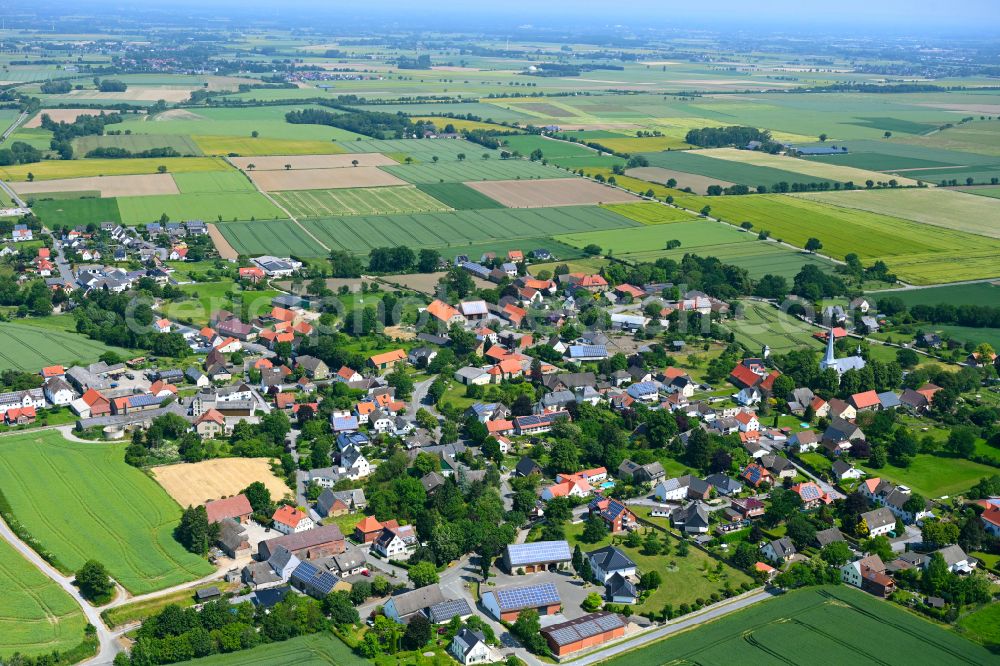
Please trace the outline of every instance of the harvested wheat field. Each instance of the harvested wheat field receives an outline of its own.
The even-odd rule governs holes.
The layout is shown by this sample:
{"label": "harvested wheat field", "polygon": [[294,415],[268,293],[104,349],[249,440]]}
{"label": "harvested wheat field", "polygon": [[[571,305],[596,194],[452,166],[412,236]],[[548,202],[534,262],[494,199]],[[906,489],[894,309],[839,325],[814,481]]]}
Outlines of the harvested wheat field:
{"label": "harvested wheat field", "polygon": [[[94,115],[100,115],[101,109],[82,109],[56,108],[54,109],[43,109],[27,121],[23,126],[25,129],[36,128],[40,127],[42,115],[49,115],[54,122],[62,122],[73,123],[79,116]],[[107,111],[112,113],[112,110]]]}
{"label": "harvested wheat field", "polygon": [[376,167],[359,167],[350,169],[340,168],[268,171],[247,171],[248,175],[259,188],[265,191],[275,191],[373,187],[403,185],[407,183],[393,175]]}
{"label": "harvested wheat field", "polygon": [[18,194],[30,194],[58,192],[100,191],[102,197],[158,195],[180,194],[171,174],[143,174],[138,175],[100,176],[10,183]]}
{"label": "harvested wheat field", "polygon": [[231,496],[239,493],[256,480],[265,484],[275,501],[290,493],[288,486],[271,471],[269,458],[221,458],[195,463],[182,463],[151,468],[155,479],[177,503],[183,507],[200,505],[210,500]]}
{"label": "harvested wheat field", "polygon": [[627,176],[659,184],[664,185],[672,178],[676,180],[677,189],[691,188],[692,192],[703,195],[707,193],[707,187],[711,185],[726,187],[733,185],[733,183],[706,176],[675,170],[658,167],[641,167],[627,170]]}
{"label": "harvested wheat field", "polygon": [[103,92],[95,90],[73,90],[63,96],[78,100],[125,101],[133,100],[154,102],[162,99],[170,103],[184,102],[189,99],[193,88],[186,86],[138,86],[130,85],[125,92]]}
{"label": "harvested wheat field", "polygon": [[359,153],[357,154],[323,154],[301,155],[278,155],[247,157],[234,157],[229,160],[239,168],[246,171],[251,163],[256,171],[286,170],[287,165],[293,170],[345,168],[353,168],[355,160],[358,168],[397,165],[396,161],[379,153]]}
{"label": "harvested wheat field", "polygon": [[582,205],[605,203],[627,203],[640,201],[635,195],[588,180],[580,178],[519,180],[468,182],[467,186],[499,202],[509,208],[531,208]]}
{"label": "harvested wheat field", "polygon": [[196,121],[205,120],[205,117],[185,109],[171,109],[155,115],[150,118],[150,120],[155,121],[182,120],[187,120]]}
{"label": "harvested wheat field", "polygon": [[227,260],[236,260],[239,255],[218,229],[215,224],[207,224],[208,233],[216,248],[219,253],[220,258]]}

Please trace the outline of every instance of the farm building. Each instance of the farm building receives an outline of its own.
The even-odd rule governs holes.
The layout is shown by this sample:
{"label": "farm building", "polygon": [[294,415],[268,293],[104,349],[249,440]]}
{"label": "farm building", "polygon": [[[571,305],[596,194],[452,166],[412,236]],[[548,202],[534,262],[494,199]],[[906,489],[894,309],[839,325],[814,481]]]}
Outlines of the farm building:
{"label": "farm building", "polygon": [[573,620],[552,625],[541,630],[552,652],[558,657],[599,645],[624,636],[626,623],[618,614],[602,611],[582,616]]}
{"label": "farm building", "polygon": [[232,519],[239,523],[246,523],[249,519],[253,512],[252,508],[244,493],[227,498],[207,502],[205,506],[208,517],[209,523],[221,522],[226,519]]}
{"label": "farm building", "polygon": [[505,568],[512,573],[532,573],[549,569],[561,569],[566,567],[572,558],[571,552],[567,540],[546,541],[518,544],[511,544],[506,547],[502,557]]}
{"label": "farm building", "polygon": [[538,610],[539,615],[553,615],[559,612],[561,607],[561,600],[556,586],[552,583],[543,583],[539,584],[520,586],[489,590],[482,595],[483,608],[498,620],[509,622],[515,621],[521,612],[530,609]]}
{"label": "farm building", "polygon": [[332,524],[318,527],[302,532],[287,535],[264,541],[259,544],[259,550],[262,558],[266,559],[279,547],[283,546],[302,559],[312,559],[340,554],[345,550],[345,540],[338,525]]}

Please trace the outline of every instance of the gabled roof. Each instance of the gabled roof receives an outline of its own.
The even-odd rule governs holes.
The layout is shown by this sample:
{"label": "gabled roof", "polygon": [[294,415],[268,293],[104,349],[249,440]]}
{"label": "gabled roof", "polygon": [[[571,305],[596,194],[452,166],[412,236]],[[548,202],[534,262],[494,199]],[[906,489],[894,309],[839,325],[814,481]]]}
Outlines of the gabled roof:
{"label": "gabled roof", "polygon": [[606,572],[613,572],[633,568],[637,566],[623,551],[613,546],[607,546],[591,552],[587,554],[592,561],[599,565],[602,570]]}

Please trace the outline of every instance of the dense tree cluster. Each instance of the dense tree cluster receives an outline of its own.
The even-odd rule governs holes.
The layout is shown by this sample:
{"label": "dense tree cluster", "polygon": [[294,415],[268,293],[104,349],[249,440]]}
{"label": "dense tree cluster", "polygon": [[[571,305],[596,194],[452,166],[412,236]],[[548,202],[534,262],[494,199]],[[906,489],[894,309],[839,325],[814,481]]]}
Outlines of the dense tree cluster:
{"label": "dense tree cluster", "polygon": [[319,109],[303,109],[286,113],[286,121],[293,124],[315,124],[331,126],[379,139],[397,139],[412,136],[414,129],[412,121],[402,113],[394,114],[382,112],[349,110],[342,113],[333,113]]}

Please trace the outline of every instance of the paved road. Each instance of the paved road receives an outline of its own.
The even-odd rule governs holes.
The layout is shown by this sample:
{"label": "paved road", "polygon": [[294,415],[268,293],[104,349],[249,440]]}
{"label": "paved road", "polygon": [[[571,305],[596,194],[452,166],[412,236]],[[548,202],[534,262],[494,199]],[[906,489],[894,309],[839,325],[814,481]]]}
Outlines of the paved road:
{"label": "paved road", "polygon": [[99,643],[98,655],[84,663],[91,664],[110,664],[119,650],[115,637],[107,628],[100,616],[100,610],[89,604],[80,594],[79,590],[72,584],[73,578],[63,575],[46,562],[32,549],[15,535],[4,521],[0,518],[0,536],[29,561],[41,572],[60,586],[76,601],[83,611],[89,623],[95,626]]}

